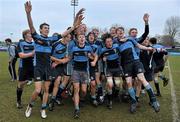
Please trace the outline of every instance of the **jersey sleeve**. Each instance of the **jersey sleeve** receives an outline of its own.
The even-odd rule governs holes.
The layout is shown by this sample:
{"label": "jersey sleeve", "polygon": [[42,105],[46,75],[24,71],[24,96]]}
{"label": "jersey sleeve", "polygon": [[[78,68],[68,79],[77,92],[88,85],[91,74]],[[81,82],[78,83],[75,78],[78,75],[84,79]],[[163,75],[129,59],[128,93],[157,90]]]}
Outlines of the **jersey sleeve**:
{"label": "jersey sleeve", "polygon": [[22,45],[22,43],[20,41],[17,46],[17,52],[19,53],[24,52]]}
{"label": "jersey sleeve", "polygon": [[133,39],[127,39],[130,40],[135,47],[138,45],[138,42]]}

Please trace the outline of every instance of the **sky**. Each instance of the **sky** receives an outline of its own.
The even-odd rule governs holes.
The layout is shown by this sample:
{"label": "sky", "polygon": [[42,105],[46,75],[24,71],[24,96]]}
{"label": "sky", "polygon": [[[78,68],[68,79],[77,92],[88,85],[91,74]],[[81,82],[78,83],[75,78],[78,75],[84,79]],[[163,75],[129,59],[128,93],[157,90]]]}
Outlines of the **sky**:
{"label": "sky", "polygon": [[[149,19],[150,31],[150,35],[153,36],[157,35],[162,35],[163,33],[165,22],[169,17],[174,16],[180,16],[180,0],[79,0],[78,6],[76,7],[76,11],[81,8],[85,8],[86,10],[84,14],[85,18],[83,21],[89,27],[110,28],[114,24],[119,24],[127,28],[136,27],[139,33],[139,37],[143,33],[144,29],[144,25],[143,16],[144,13],[149,13],[150,17]],[[73,8],[71,5],[71,0],[31,0],[32,6],[32,16],[34,25],[37,31],[38,31],[40,24],[44,22],[50,24],[50,36],[55,32],[62,33],[68,26],[72,26],[73,20]],[[28,28],[25,10],[24,9],[24,4],[27,0],[0,0],[0,41],[1,41],[8,37],[12,38],[13,41],[17,41],[22,38],[22,34],[21,34],[23,30]]]}

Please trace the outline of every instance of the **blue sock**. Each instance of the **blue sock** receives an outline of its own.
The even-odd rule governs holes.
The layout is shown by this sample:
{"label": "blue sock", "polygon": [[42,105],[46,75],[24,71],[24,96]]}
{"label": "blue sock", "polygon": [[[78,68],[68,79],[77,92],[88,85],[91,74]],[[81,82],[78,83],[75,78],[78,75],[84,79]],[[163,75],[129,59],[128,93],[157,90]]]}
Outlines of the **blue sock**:
{"label": "blue sock", "polygon": [[151,102],[156,102],[156,98],[154,94],[151,86],[150,85],[149,83],[146,87],[145,85],[146,92],[147,91]]}
{"label": "blue sock", "polygon": [[131,98],[131,102],[134,103],[138,102],[136,101],[134,88],[133,89],[132,87],[128,89],[129,94]]}
{"label": "blue sock", "polygon": [[75,105],[75,110],[79,110],[79,105]]}
{"label": "blue sock", "polygon": [[62,83],[59,87],[57,95],[57,98],[61,98],[61,95],[64,90],[65,87]]}
{"label": "blue sock", "polygon": [[56,98],[56,96],[52,96],[52,100],[55,100]]}
{"label": "blue sock", "polygon": [[47,104],[45,104],[43,103],[41,107],[41,109],[46,109],[47,108]]}

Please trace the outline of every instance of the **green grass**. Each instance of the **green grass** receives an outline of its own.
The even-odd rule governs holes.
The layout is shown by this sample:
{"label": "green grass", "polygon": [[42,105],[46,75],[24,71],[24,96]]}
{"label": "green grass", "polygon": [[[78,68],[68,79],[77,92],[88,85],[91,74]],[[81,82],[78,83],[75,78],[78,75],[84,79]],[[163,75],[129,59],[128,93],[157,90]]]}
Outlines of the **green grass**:
{"label": "green grass", "polygon": [[172,83],[174,83],[176,98],[177,96],[177,102],[179,113],[180,111],[180,57],[174,56],[172,57],[170,57],[170,61],[171,71],[173,76],[172,77],[174,78],[172,78],[174,82]]}
{"label": "green grass", "polygon": [[[79,121],[72,118],[73,112],[73,104],[70,98],[63,101],[65,105],[56,107],[53,112],[48,112],[48,117],[45,121],[40,118],[40,101],[38,98],[33,109],[33,112],[31,117],[27,119],[25,118],[24,113],[32,92],[34,88],[34,85],[26,86],[22,98],[24,107],[20,110],[16,108],[16,89],[17,83],[11,82],[9,76],[7,68],[7,54],[4,52],[0,52],[0,122],[28,122],[32,121],[33,122],[46,121],[50,122],[50,121],[54,122],[63,121]],[[141,106],[135,114],[130,114],[128,110],[130,104],[124,103],[113,103],[113,109],[109,110],[103,105],[96,108],[93,107],[89,104],[82,108],[81,109],[81,116],[80,121],[87,121],[85,122],[94,121],[103,121],[121,122],[119,121],[125,122],[129,121],[146,122],[171,122],[172,120],[171,98],[170,89],[170,85],[166,86],[168,87],[161,88],[162,93],[162,97],[158,99],[161,105],[161,110],[157,115],[148,104],[148,96],[141,98]],[[178,75],[180,75],[180,57],[170,57],[170,62],[172,70],[173,80],[174,82],[179,110],[180,112],[180,79]],[[168,77],[168,71],[166,68],[165,71]],[[161,85],[162,87],[162,82]]]}

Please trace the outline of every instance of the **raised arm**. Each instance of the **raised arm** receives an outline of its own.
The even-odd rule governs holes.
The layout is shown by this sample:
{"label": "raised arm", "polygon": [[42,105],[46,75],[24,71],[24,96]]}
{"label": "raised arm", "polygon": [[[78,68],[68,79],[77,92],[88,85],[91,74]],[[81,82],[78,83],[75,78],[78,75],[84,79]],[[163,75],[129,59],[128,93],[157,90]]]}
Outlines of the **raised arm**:
{"label": "raised arm", "polygon": [[142,45],[138,43],[137,44],[136,46],[140,49],[150,51],[155,51],[155,49],[151,47],[147,47]]}
{"label": "raised arm", "polygon": [[138,42],[141,43],[144,41],[149,33],[149,22],[148,24],[149,20],[149,14],[145,13],[147,14],[144,14],[143,19],[145,23],[145,28],[144,32],[141,37],[140,37]]}
{"label": "raised arm", "polygon": [[28,23],[31,33],[32,33],[36,32],[35,28],[34,28],[32,19],[31,14],[32,6],[30,1],[28,1],[24,4],[27,17]]}
{"label": "raised arm", "polygon": [[83,8],[79,10],[76,15],[75,19],[73,23],[73,26],[69,29],[62,33],[61,36],[64,37],[70,33],[80,25],[82,24],[82,20],[84,19],[83,14],[83,12],[86,10]]}

